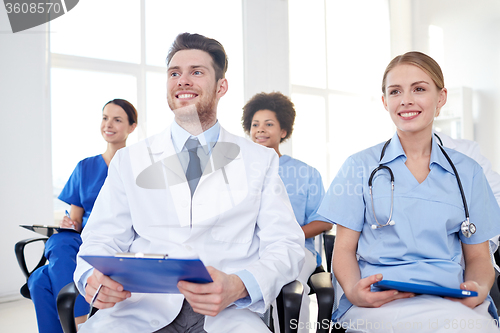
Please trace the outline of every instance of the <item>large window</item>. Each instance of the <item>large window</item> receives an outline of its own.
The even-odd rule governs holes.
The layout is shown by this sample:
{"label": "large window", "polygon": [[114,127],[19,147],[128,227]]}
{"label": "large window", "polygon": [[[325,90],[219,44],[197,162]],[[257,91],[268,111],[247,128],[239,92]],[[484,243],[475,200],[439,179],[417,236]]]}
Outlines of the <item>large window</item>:
{"label": "large window", "polygon": [[[50,22],[52,138],[52,153],[54,196],[54,204],[57,220],[67,207],[56,198],[80,159],[103,153],[106,148],[106,143],[100,134],[101,112],[105,103],[114,98],[128,99],[139,111],[139,126],[127,141],[128,145],[165,129],[173,119],[173,114],[168,107],[166,99],[166,68],[165,59],[169,48],[176,35],[185,32],[198,33],[220,40],[229,56],[229,66],[227,76],[230,83],[230,92],[219,102],[218,117],[224,119],[224,127],[235,133],[242,133],[240,122],[241,113],[234,110],[235,105],[243,105],[243,54],[241,1],[223,0],[166,1],[162,0],[86,0],[62,17]],[[224,8],[224,24],[215,24],[214,18],[221,15],[220,8]]]}
{"label": "large window", "polygon": [[[321,172],[327,187],[342,164],[349,155],[392,137],[393,128],[392,123],[381,102],[381,80],[385,67],[390,60],[390,42],[389,9],[387,0],[366,0],[352,1],[330,0],[289,0],[289,20],[291,96],[298,114],[292,140],[293,156],[315,167]],[[356,13],[356,15],[346,15],[346,13]]]}

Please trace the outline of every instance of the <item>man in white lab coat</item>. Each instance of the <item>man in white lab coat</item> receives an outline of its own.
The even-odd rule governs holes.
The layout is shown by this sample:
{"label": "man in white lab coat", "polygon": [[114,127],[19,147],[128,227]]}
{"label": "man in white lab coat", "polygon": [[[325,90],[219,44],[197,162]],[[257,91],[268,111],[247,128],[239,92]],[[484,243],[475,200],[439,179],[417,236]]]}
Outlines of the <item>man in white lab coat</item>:
{"label": "man in white lab coat", "polygon": [[[80,332],[269,332],[259,316],[277,296],[282,286],[297,278],[302,266],[304,255],[304,235],[296,221],[285,189],[278,175],[278,156],[274,151],[226,132],[217,121],[217,103],[227,91],[228,83],[224,76],[227,69],[227,58],[221,43],[200,35],[187,33],[177,36],[167,57],[168,74],[167,85],[168,102],[175,115],[175,121],[163,132],[117,152],[109,167],[108,177],[97,199],[92,213],[82,234],[83,244],[80,249],[75,277],[76,286],[89,302],[102,284],[94,305],[101,310],[80,327]],[[113,255],[118,252],[134,252],[167,254],[175,258],[199,257],[206,265],[214,283],[198,284],[181,281],[178,285],[181,294],[131,294],[115,281],[94,269],[79,256],[86,255]]]}

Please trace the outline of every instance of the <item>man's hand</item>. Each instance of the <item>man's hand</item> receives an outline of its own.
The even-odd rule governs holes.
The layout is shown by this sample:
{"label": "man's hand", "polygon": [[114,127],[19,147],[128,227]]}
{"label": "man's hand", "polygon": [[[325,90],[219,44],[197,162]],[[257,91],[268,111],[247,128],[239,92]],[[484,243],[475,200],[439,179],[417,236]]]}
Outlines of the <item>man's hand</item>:
{"label": "man's hand", "polygon": [[178,287],[180,291],[185,297],[195,312],[205,315],[211,316],[215,316],[235,301],[249,295],[242,281],[238,276],[233,274],[229,275],[210,266],[206,267],[213,281],[212,283],[202,284],[192,283],[185,281],[179,281]]}
{"label": "man's hand", "polygon": [[116,304],[130,297],[132,293],[123,290],[123,286],[109,277],[103,274],[96,269],[94,269],[93,274],[88,278],[86,287],[85,288],[86,293],[85,300],[90,304],[94,295],[101,284],[102,286],[93,306],[99,309],[111,308]]}
{"label": "man's hand", "polygon": [[405,292],[399,292],[395,290],[390,290],[375,292],[371,292],[371,285],[381,280],[382,280],[382,274],[377,274],[365,278],[358,281],[350,291],[348,296],[347,292],[346,295],[350,302],[355,305],[361,307],[379,307],[384,304],[397,299],[413,297],[414,295],[413,293]]}

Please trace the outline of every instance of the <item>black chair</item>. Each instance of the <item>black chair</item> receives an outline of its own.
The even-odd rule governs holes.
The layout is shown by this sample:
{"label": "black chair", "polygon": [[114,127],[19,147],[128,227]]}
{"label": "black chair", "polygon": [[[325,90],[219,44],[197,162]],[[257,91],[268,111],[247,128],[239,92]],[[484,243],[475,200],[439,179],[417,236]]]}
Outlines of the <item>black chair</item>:
{"label": "black chair", "polygon": [[74,307],[77,297],[79,293],[76,286],[73,282],[67,285],[61,289],[57,297],[57,309],[59,316],[62,328],[64,333],[76,333],[77,331],[74,314]]}
{"label": "black chair", "polygon": [[[497,313],[500,317],[500,272],[498,272],[496,268],[495,271],[495,281],[490,291],[490,295],[497,309]],[[497,265],[500,265],[500,247],[493,255],[494,260]]]}
{"label": "black chair", "polygon": [[[45,245],[48,238],[46,237],[41,237],[39,238],[33,238],[27,239],[20,241],[15,244],[15,252],[18,263],[22,271],[25,276],[27,281],[31,274],[37,269],[45,264],[47,259],[45,257],[43,251],[39,261],[35,268],[30,271],[26,262],[25,249],[27,245],[32,243],[41,242]],[[20,291],[21,295],[26,298],[31,299],[30,293],[28,287],[27,282],[21,287]]]}
{"label": "black chair", "polygon": [[[294,325],[285,325],[285,323],[289,323],[298,322],[303,293],[303,286],[299,281],[295,280],[284,286],[283,286],[281,291],[276,300],[277,305],[278,319],[280,326],[285,328],[280,333],[297,333],[298,327],[291,328]],[[274,333],[274,328],[268,324]],[[270,323],[273,323],[272,318],[270,318]],[[268,310],[269,313],[272,313],[271,310]]]}
{"label": "black chair", "polygon": [[323,247],[324,245],[327,273],[322,266],[318,266],[314,272],[312,273],[307,282],[310,289],[309,295],[315,294],[318,306],[318,313],[316,325],[317,328],[316,333],[329,333],[328,327],[330,322],[333,309],[333,305],[335,297],[335,293],[332,281],[331,264],[335,234],[330,230],[323,232]]}
{"label": "black chair", "polygon": [[318,305],[317,328],[316,333],[328,333],[332,315],[333,309],[333,305],[335,297],[335,291],[332,282],[332,273],[326,272],[320,272],[315,274],[311,275],[308,282],[312,293],[316,294],[316,297]]}
{"label": "black chair", "polygon": [[333,251],[335,239],[335,234],[333,230],[330,230],[323,232],[323,238],[325,254],[326,260],[327,272],[332,273],[332,261]]}
{"label": "black chair", "polygon": [[[283,325],[287,322],[290,323],[295,321],[298,322],[299,315],[303,291],[303,286],[299,281],[295,280],[284,286],[281,291],[276,300],[280,326],[285,328],[279,333],[297,333],[297,327],[294,325]],[[74,283],[68,283],[59,293],[57,297],[57,308],[63,330],[64,333],[76,333],[77,329],[75,324],[74,309],[74,304],[79,293]],[[267,326],[274,332],[273,321],[271,315],[272,311],[269,309],[263,319]],[[98,311],[93,307],[91,315]]]}

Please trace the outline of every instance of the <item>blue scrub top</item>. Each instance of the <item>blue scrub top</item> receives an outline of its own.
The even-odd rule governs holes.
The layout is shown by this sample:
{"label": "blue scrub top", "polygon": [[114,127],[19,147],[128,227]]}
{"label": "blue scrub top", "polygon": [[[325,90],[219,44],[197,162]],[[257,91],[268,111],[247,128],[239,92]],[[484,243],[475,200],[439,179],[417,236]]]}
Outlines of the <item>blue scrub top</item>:
{"label": "blue scrub top", "polygon": [[[379,273],[383,273],[384,279],[456,288],[463,282],[463,269],[461,265],[462,251],[460,241],[466,244],[476,244],[481,243],[500,233],[500,209],[481,168],[474,160],[454,150],[445,148],[459,174],[467,202],[471,222],[476,225],[477,232],[468,239],[460,231],[461,224],[465,219],[464,207],[454,172],[433,137],[428,177],[422,183],[418,182],[405,164],[406,156],[396,132],[387,148],[381,163],[391,168],[394,175],[394,204],[393,219],[396,225],[375,229],[370,228],[377,223],[374,219],[368,185],[368,179],[373,169],[378,166],[383,143],[353,155],[348,158],[333,181],[317,213],[333,222],[361,233],[358,243],[359,266],[362,278]],[[376,173],[373,180],[373,197],[377,219],[381,224],[385,224],[389,217],[391,205],[391,185],[388,171],[382,170]],[[351,305],[345,297],[340,301],[338,319]]]}
{"label": "blue scrub top", "polygon": [[[284,184],[290,200],[296,219],[301,227],[315,220],[330,222],[317,213],[325,192],[320,173],[314,168],[303,162],[286,155],[282,155],[279,159],[279,174]],[[321,265],[321,254],[316,251],[314,244],[314,238],[309,238],[305,240],[305,247],[314,254],[316,255],[317,266]]]}
{"label": "blue scrub top", "polygon": [[78,163],[69,179],[58,198],[62,201],[70,205],[73,205],[84,208],[84,212],[82,224],[82,228],[84,227],[91,212],[95,201],[107,176],[108,168],[101,154],[96,156],[89,157],[82,160]]}

